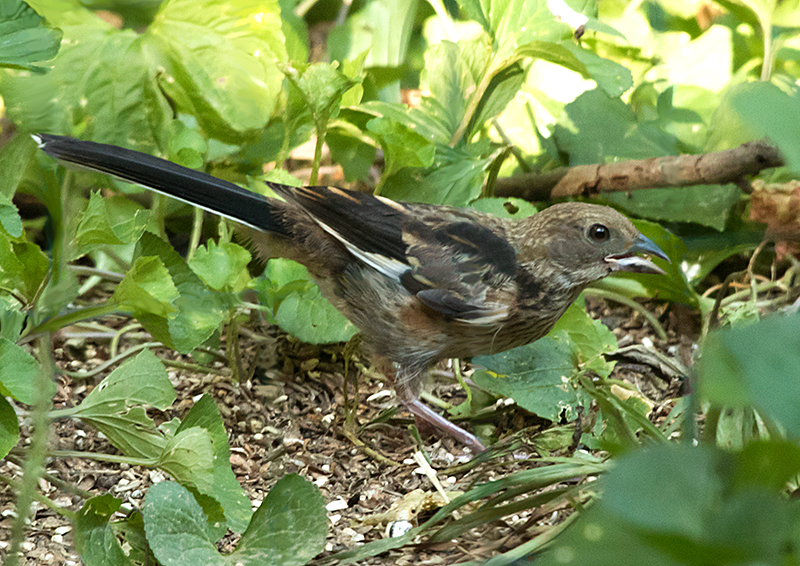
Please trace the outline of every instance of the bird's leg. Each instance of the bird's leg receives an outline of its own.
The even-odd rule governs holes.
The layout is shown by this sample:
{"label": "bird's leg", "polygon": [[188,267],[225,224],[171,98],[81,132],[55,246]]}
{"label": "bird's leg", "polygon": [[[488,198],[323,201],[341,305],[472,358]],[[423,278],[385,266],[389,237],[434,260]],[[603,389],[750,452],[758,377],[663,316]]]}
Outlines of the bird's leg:
{"label": "bird's leg", "polygon": [[485,447],[477,437],[443,417],[422,402],[419,398],[420,381],[422,377],[420,373],[407,374],[401,371],[397,372],[392,363],[381,363],[382,368],[385,374],[393,381],[398,398],[409,411],[415,416],[418,426],[422,424],[434,427],[448,434],[471,449],[476,454],[485,451]]}

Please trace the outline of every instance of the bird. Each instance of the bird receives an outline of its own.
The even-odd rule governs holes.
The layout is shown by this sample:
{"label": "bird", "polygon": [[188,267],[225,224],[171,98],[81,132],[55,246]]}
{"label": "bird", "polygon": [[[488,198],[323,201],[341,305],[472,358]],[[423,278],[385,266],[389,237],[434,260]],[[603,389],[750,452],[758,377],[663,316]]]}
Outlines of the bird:
{"label": "bird", "polygon": [[427,370],[442,360],[493,354],[533,342],[546,335],[570,305],[588,285],[616,272],[665,273],[646,256],[670,259],[655,243],[640,233],[627,218],[610,207],[580,202],[556,203],[524,219],[507,219],[472,209],[430,204],[397,202],[378,195],[325,186],[291,187],[271,182],[265,183],[280,198],[266,197],[200,171],[183,167],[158,157],[116,146],[49,134],[33,135],[40,149],[61,162],[107,174],[169,196],[237,222],[257,255],[263,258],[283,257],[302,263],[317,282],[323,295],[362,332],[363,342],[378,368],[392,381],[399,401],[414,415],[420,427],[428,425],[450,435],[476,453],[487,449],[475,435],[456,425],[423,403],[420,396]]}

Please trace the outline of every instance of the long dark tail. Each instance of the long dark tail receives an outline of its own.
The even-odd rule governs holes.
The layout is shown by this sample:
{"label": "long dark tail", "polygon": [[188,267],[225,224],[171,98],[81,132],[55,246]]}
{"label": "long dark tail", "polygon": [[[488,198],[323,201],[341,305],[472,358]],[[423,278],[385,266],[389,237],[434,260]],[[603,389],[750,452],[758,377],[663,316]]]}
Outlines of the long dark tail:
{"label": "long dark tail", "polygon": [[87,169],[112,175],[124,181],[140,185],[146,188],[169,196],[257,229],[285,235],[286,231],[274,203],[259,194],[244,189],[234,184],[201,172],[193,170],[147,154],[111,145],[79,140],[69,137],[46,134],[38,134],[33,136],[41,149],[58,160]]}

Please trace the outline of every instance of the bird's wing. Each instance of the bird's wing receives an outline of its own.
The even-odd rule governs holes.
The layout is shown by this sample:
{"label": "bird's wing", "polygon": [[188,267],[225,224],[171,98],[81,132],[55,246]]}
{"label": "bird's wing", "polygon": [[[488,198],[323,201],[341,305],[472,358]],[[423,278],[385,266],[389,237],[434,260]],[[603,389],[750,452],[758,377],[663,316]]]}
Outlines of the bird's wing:
{"label": "bird's wing", "polygon": [[390,278],[400,282],[427,307],[448,317],[475,324],[497,323],[508,315],[508,301],[495,301],[493,291],[512,284],[517,267],[516,252],[506,240],[479,221],[481,215],[460,209],[419,205],[404,205],[381,197],[329,187],[307,187],[294,189],[271,185],[281,196],[303,208],[324,230],[343,244],[354,257]]}

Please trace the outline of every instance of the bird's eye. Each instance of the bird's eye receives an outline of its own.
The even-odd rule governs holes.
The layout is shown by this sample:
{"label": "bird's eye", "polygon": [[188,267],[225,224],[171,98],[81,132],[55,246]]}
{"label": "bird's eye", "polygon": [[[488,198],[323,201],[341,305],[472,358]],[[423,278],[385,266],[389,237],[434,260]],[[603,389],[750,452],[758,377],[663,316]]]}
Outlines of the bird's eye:
{"label": "bird's eye", "polygon": [[588,230],[588,235],[591,240],[598,243],[602,243],[607,241],[610,237],[610,231],[605,225],[599,224],[593,224]]}

